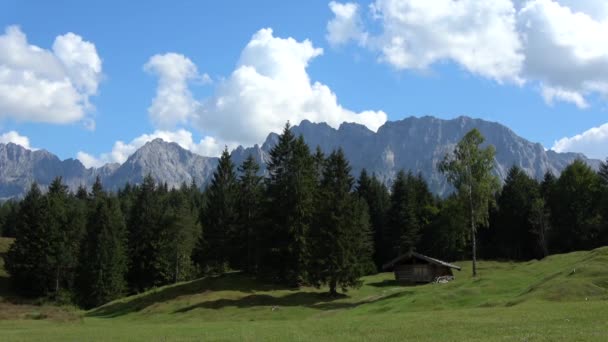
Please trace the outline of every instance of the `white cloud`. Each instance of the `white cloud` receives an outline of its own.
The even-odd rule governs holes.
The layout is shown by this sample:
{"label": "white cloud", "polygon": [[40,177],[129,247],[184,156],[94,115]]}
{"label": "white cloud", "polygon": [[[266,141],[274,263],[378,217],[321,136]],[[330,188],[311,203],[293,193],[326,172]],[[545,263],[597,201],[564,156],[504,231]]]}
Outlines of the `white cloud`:
{"label": "white cloud", "polygon": [[167,142],[172,142],[176,143],[185,149],[203,156],[219,156],[224,147],[234,148],[238,145],[233,142],[227,142],[219,141],[211,137],[206,137],[197,142],[193,138],[192,133],[184,129],[173,131],[168,131],[158,130],[150,134],[144,134],[127,143],[118,140],[114,145],[111,152],[103,153],[97,157],[82,151],[77,152],[77,158],[87,167],[98,167],[108,163],[124,163],[132,153],[147,143],[155,139],[159,138]]}
{"label": "white cloud", "polygon": [[330,1],[329,6],[335,17],[327,24],[327,33],[326,38],[330,44],[335,45],[345,44],[352,40],[365,44],[366,39],[366,35],[363,30],[358,4],[354,3],[344,3],[344,4],[333,1]]}
{"label": "white cloud", "polygon": [[4,143],[5,144],[9,143],[13,143],[21,146],[27,149],[34,150],[36,150],[30,146],[30,142],[28,137],[20,135],[18,132],[14,131],[10,131],[0,135],[0,143]]}
{"label": "white cloud", "polygon": [[435,63],[443,61],[453,61],[475,74],[502,82],[507,81],[519,82],[519,73],[524,57],[521,53],[521,45],[516,31],[515,8],[510,0],[481,1],[477,0],[462,0],[458,1],[448,0],[377,0],[370,7],[374,16],[381,24],[382,32],[378,35],[369,38],[368,47],[380,51],[380,59],[398,69],[425,69]]}
{"label": "white cloud", "polygon": [[[597,20],[587,13],[575,11],[557,2],[549,0],[534,0],[526,3],[518,15],[518,27],[521,33],[526,59],[523,72],[526,78],[540,82],[545,98],[549,100],[558,99],[576,104],[579,108],[584,108],[588,105],[585,97],[594,92],[608,98],[608,15],[602,20]],[[547,97],[546,93],[558,95]],[[576,7],[580,10],[586,7]]]}
{"label": "white cloud", "polygon": [[210,83],[211,79],[207,74],[199,75],[196,65],[189,59],[181,54],[171,53],[160,55],[154,55],[144,66],[144,70],[159,77],[157,92],[152,104],[148,110],[150,117],[155,125],[162,128],[172,128],[179,124],[184,124],[188,122],[199,104],[193,97],[188,87],[188,81],[200,80],[203,83]]}
{"label": "white cloud", "polygon": [[585,154],[587,157],[601,159],[608,157],[608,123],[592,128],[580,134],[570,137],[565,137],[555,142],[552,149],[557,152],[579,152]]}
{"label": "white cloud", "polygon": [[553,87],[543,86],[542,89],[542,95],[546,103],[553,105],[556,100],[575,104],[578,108],[587,108],[589,105],[583,96],[579,93],[575,91],[571,91]]}
{"label": "white cloud", "polygon": [[356,122],[362,124],[375,131],[387,121],[387,115],[381,111],[363,111],[358,113],[344,108],[338,102],[336,96],[327,85],[311,81],[307,71],[309,62],[323,53],[322,49],[314,47],[310,40],[298,41],[292,38],[284,38],[274,37],[272,29],[262,29],[255,34],[242,52],[236,68],[230,76],[218,84],[212,97],[202,101],[193,122],[196,127],[207,134],[223,141],[234,141],[244,145],[251,145],[262,142],[269,132],[278,132],[289,119],[294,125],[305,119],[315,122],[325,122],[336,128],[343,122]]}
{"label": "white cloud", "polygon": [[92,108],[89,102],[89,97],[96,94],[102,75],[102,63],[93,44],[84,40],[76,34],[70,33],[56,37],[51,51],[28,43],[26,35],[16,26],[9,26],[0,37],[0,119],[9,118],[19,121],[25,121],[61,124],[81,121]]}
{"label": "white cloud", "polygon": [[[608,2],[593,0],[500,0],[490,1],[468,0],[376,0],[370,6],[370,11],[380,28],[380,34],[369,34],[361,23],[354,29],[345,32],[358,32],[338,41],[343,43],[355,39],[355,35],[367,37],[364,46],[379,54],[379,59],[398,69],[426,69],[439,62],[446,61],[454,62],[473,74],[498,81],[513,81],[518,84],[525,82],[538,84],[544,99],[550,104],[559,101],[572,103],[581,108],[589,107],[587,98],[594,93],[608,99]],[[340,5],[333,2],[332,9],[334,17],[328,24],[328,40],[333,37],[329,28],[340,23],[346,27],[360,18],[359,12],[334,11],[333,7]],[[346,6],[357,8],[355,4],[341,4]]]}

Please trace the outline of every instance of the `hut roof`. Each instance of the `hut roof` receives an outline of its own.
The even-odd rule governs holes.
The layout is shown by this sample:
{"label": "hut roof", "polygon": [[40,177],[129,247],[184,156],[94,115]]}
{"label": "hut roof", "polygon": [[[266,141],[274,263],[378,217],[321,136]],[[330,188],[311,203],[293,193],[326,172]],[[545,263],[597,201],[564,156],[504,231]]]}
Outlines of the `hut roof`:
{"label": "hut roof", "polygon": [[455,269],[460,271],[461,267],[430,257],[414,252],[403,254],[397,257],[389,262],[383,265],[383,269],[386,270],[392,267],[399,262],[405,259],[411,258],[411,257],[426,261],[426,262]]}

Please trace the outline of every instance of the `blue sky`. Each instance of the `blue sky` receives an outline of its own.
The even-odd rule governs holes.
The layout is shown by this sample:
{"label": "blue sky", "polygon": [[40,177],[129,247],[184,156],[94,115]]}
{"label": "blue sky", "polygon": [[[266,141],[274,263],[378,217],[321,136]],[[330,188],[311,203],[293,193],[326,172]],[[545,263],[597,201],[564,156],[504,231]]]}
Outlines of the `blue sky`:
{"label": "blue sky", "polygon": [[375,130],[384,121],[427,115],[450,119],[462,115],[502,122],[525,138],[556,150],[583,152],[598,159],[608,156],[608,37],[608,8],[604,1],[496,0],[485,5],[473,0],[451,1],[382,0],[339,3],[324,1],[97,1],[36,1],[10,0],[0,3],[0,142],[14,141],[30,147],[47,149],[63,158],[79,157],[88,166],[123,160],[145,141],[157,137],[175,141],[197,153],[213,155],[226,145],[261,143],[269,130],[276,130],[288,119],[294,122],[305,118],[338,126],[341,121],[357,121]]}

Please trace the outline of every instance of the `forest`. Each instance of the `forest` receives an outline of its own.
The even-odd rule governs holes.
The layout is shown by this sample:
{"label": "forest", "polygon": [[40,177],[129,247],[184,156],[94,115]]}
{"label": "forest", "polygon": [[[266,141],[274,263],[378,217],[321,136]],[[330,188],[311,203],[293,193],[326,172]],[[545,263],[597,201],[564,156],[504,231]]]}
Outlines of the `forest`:
{"label": "forest", "polygon": [[[234,165],[225,149],[210,183],[202,192],[195,182],[173,189],[147,176],[140,185],[128,185],[116,192],[106,191],[99,179],[90,190],[81,186],[74,194],[57,177],[44,193],[36,183],[22,200],[5,202],[0,208],[0,234],[16,238],[4,260],[15,290],[21,295],[44,298],[61,303],[74,303],[84,308],[92,308],[117,298],[167,284],[237,270],[258,278],[296,288],[303,285],[328,286],[331,296],[359,285],[362,276],[380,272],[382,265],[400,254],[414,251],[444,260],[463,260],[477,257],[496,260],[519,260],[541,259],[550,254],[591,249],[608,244],[608,160],[596,172],[579,159],[566,167],[558,177],[549,173],[539,182],[514,165],[501,186],[492,176],[472,187],[474,175],[470,168],[462,168],[447,157],[440,167],[456,191],[444,199],[431,193],[423,177],[407,170],[400,171],[390,186],[363,170],[356,180],[342,150],[326,155],[318,148],[311,150],[302,137],[294,136],[288,123],[271,152],[266,173],[261,177],[260,167],[251,156],[241,165]],[[478,150],[484,137],[473,135],[472,146],[487,161],[493,160],[493,149]],[[486,163],[482,176],[490,174],[492,163]]]}

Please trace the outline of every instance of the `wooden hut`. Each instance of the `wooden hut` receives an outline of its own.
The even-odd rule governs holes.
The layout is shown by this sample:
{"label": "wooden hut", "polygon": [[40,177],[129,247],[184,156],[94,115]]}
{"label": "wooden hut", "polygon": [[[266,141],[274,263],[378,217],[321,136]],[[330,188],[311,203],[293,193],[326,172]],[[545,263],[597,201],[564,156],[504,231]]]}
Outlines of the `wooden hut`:
{"label": "wooden hut", "polygon": [[432,282],[441,277],[445,279],[449,277],[453,277],[452,269],[456,269],[460,271],[460,267],[446,262],[423,255],[415,252],[401,255],[389,262],[383,265],[383,270],[388,271],[393,269],[396,281],[411,283],[427,283]]}

